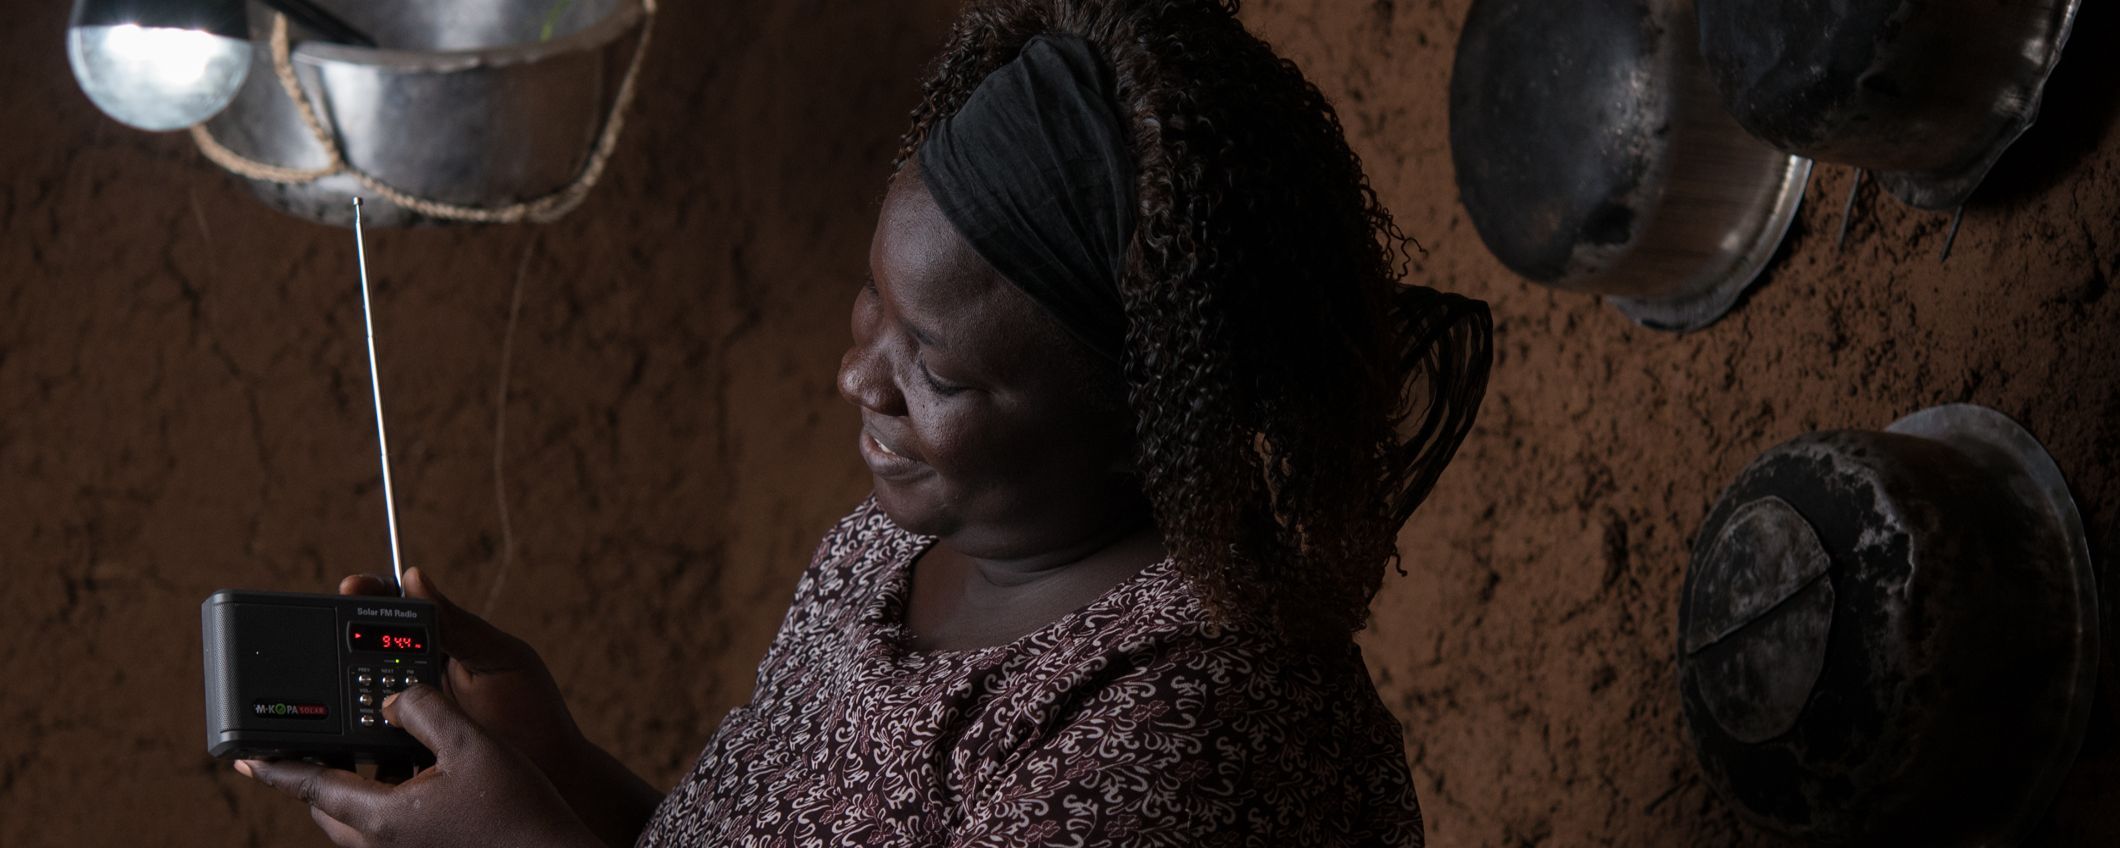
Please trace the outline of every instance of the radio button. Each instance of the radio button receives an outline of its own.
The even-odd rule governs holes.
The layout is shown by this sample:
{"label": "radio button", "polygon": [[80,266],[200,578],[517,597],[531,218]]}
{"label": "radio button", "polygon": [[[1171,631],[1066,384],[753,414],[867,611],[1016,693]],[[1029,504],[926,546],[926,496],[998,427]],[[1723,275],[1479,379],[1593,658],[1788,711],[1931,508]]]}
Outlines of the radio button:
{"label": "radio button", "polygon": [[370,714],[362,714],[359,718],[359,724],[365,728],[372,728],[376,726],[377,722],[377,716]]}
{"label": "radio button", "polygon": [[409,687],[418,683],[418,678],[414,671],[406,670],[402,675],[402,680],[405,686]]}
{"label": "radio button", "polygon": [[374,696],[366,691],[358,694],[357,699],[357,703],[362,707],[374,707]]}
{"label": "radio button", "polygon": [[357,686],[366,687],[373,685],[373,676],[365,672],[358,673],[355,679]]}
{"label": "radio button", "polygon": [[394,674],[386,673],[381,676],[381,683],[384,688],[388,689],[397,687],[398,683],[398,679]]}

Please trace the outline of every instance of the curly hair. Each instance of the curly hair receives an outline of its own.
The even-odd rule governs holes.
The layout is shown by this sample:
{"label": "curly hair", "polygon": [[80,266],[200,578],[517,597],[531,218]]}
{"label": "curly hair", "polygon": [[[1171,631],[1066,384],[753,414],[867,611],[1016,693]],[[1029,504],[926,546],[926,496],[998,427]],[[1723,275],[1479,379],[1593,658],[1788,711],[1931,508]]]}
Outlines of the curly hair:
{"label": "curly hair", "polygon": [[1396,535],[1469,431],[1491,360],[1491,318],[1481,302],[1401,283],[1408,243],[1371,187],[1330,103],[1297,69],[1241,26],[1236,3],[1192,0],[991,0],[971,3],[956,22],[903,138],[894,167],[913,157],[933,121],[955,113],[981,81],[1040,33],[1070,33],[1093,43],[1114,68],[1118,109],[1129,125],[1137,178],[1137,224],[1120,287],[1127,325],[1123,371],[1127,405],[1135,418],[1135,464],[1169,553],[1212,615],[1227,623],[1254,621],[1296,639],[1341,638],[1363,627],[1385,567],[1398,565]]}

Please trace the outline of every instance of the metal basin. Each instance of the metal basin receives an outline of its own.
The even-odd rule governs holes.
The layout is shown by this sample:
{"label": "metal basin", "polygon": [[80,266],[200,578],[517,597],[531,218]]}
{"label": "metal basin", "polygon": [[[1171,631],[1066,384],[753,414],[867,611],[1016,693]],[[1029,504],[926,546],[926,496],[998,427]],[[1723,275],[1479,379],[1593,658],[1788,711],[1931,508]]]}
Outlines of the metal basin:
{"label": "metal basin", "polygon": [[2029,0],[1973,3],[1926,0],[1699,0],[1701,48],[1728,109],[1738,122],[1760,138],[1791,154],[1871,169],[1894,195],[1917,208],[1948,209],[1962,204],[2004,152],[2036,119],[2043,90],[2067,40],[2080,0]]}
{"label": "metal basin", "polygon": [[2099,631],[2095,577],[2079,515],[2057,468],[2036,439],[2001,414],[1975,405],[1950,405],[1917,412],[1881,431],[1847,430],[1806,434],[1763,453],[1725,491],[1698,532],[1680,603],[1678,653],[1683,712],[1707,781],[1753,822],[1813,844],[1975,846],[2014,844],[2037,824],[2067,774],[2086,730],[2098,662]]}
{"label": "metal basin", "polygon": [[1753,138],[1726,115],[1698,57],[1691,0],[1475,0],[1460,37],[1450,87],[1450,146],[1462,199],[1482,240],[1507,267],[1527,279],[1556,288],[1600,294],[1638,324],[1666,330],[1696,330],[1724,314],[1769,262],[1793,219],[1809,175],[1810,160],[1781,153]]}
{"label": "metal basin", "polygon": [[[580,177],[614,104],[647,17],[638,0],[321,0],[321,4],[376,38],[377,49],[306,40],[297,27],[290,63],[314,112],[342,149],[346,164],[407,195],[455,206],[493,208],[550,195]],[[253,4],[251,16],[259,45],[248,80],[232,105],[206,125],[215,140],[242,157],[278,167],[305,170],[327,166],[328,154],[305,123],[275,74],[269,41],[271,11]],[[300,182],[251,181],[257,196],[282,211],[331,224],[351,225],[350,197],[366,195],[367,224],[381,226],[422,223],[433,219],[378,196],[349,173]]]}

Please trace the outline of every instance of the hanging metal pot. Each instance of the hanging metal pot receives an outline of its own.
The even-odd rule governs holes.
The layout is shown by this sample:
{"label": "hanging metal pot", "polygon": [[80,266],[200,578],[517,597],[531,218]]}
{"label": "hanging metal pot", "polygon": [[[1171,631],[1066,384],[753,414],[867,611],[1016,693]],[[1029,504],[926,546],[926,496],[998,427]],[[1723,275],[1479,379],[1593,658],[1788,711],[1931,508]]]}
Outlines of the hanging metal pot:
{"label": "hanging metal pot", "polygon": [[1969,404],[1915,412],[1881,432],[1849,430],[1806,434],[1763,453],[1725,491],[1697,535],[1679,612],[1678,651],[1683,712],[1707,781],[1755,823],[1814,843],[1943,846],[2008,845],[2026,835],[2050,804],[2082,741],[2095,684],[2099,639],[2095,577],[2080,517],[2055,464],[2036,439],[2001,414]]}
{"label": "hanging metal pot", "polygon": [[1662,330],[1691,330],[1723,315],[1769,262],[1795,216],[1810,169],[1809,160],[1779,152],[1754,139],[1724,114],[1698,56],[1691,0],[1474,0],[1460,37],[1450,85],[1450,146],[1462,199],[1481,239],[1507,268],[1535,282],[1567,290],[1600,294],[1635,322]]}
{"label": "hanging metal pot", "polygon": [[501,222],[554,219],[573,208],[594,185],[618,136],[636,82],[653,14],[653,0],[319,0],[320,4],[376,38],[379,49],[305,39],[303,30],[259,5],[250,7],[259,45],[251,73],[231,106],[192,134],[213,161],[249,180],[260,199],[284,212],[328,223],[350,225],[350,197],[366,196],[368,224],[388,227],[431,221]]}
{"label": "hanging metal pot", "polygon": [[1961,205],[2008,147],[2034,122],[2046,84],[2068,39],[2080,0],[2014,0],[2010,2],[1935,2],[1931,0],[1699,0],[1701,49],[1730,114],[1751,133],[1786,152],[1873,170],[1888,190],[1905,202],[1921,208],[1948,209]]}

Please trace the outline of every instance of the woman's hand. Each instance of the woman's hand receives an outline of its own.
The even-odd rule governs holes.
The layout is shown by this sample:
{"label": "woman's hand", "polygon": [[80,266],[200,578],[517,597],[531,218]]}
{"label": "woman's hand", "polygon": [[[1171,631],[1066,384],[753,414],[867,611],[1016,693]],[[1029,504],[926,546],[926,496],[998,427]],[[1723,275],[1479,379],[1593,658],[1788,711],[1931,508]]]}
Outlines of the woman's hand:
{"label": "woman's hand", "polygon": [[[547,665],[528,643],[497,628],[476,615],[455,605],[420,568],[405,571],[406,595],[436,604],[441,644],[448,659],[444,682],[457,707],[490,737],[508,745],[528,759],[595,834],[614,847],[632,845],[660,801],[662,795],[602,749],[589,742],[579,730]],[[340,594],[389,596],[395,594],[387,578],[357,574],[340,581]]]}
{"label": "woman's hand", "polygon": [[[419,567],[405,571],[406,595],[436,604],[441,643],[447,656],[446,689],[466,715],[492,736],[522,752],[548,776],[573,767],[586,743],[566,706],[554,678],[537,652],[522,640],[504,632],[449,600]],[[394,596],[388,579],[373,575],[352,575],[340,581],[341,595]]]}
{"label": "woman's hand", "polygon": [[240,761],[237,770],[311,805],[313,818],[335,844],[348,847],[498,845],[525,846],[591,846],[599,843],[555,789],[523,755],[489,736],[441,692],[420,684],[384,700],[384,718],[410,733],[436,755],[436,765],[395,786],[362,778],[353,773],[296,761]]}

